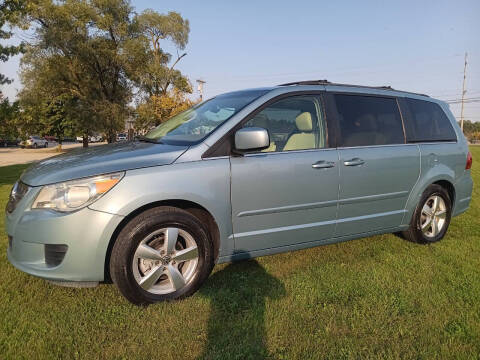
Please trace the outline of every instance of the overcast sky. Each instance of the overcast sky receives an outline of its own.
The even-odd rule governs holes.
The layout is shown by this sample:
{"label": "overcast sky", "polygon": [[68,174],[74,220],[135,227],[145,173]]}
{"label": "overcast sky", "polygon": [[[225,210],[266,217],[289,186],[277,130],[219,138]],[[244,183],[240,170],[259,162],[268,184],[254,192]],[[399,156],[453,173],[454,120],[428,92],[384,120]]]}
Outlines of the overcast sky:
{"label": "overcast sky", "polygon": [[[273,85],[296,80],[321,79],[337,82],[370,85],[390,85],[395,88],[424,93],[445,100],[461,99],[464,53],[468,50],[467,87],[467,98],[480,98],[480,0],[436,1],[279,1],[227,1],[133,0],[132,4],[138,12],[148,7],[161,12],[176,11],[189,20],[191,28],[190,38],[186,50],[188,54],[178,66],[194,83],[199,77],[206,81],[205,96],[210,97],[222,92],[238,89]],[[3,87],[2,91],[12,99],[21,85],[17,75],[20,58],[16,57],[6,63],[0,63],[3,72],[15,79],[15,83]],[[471,102],[465,106],[465,118],[480,122],[480,102]],[[460,116],[460,105],[451,105],[454,115]]]}

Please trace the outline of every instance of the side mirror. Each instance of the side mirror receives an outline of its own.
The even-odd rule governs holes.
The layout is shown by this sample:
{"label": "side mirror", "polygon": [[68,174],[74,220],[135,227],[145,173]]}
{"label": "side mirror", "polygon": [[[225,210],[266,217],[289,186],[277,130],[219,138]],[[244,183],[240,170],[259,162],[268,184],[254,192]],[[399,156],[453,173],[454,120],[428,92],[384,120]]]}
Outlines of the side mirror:
{"label": "side mirror", "polygon": [[248,127],[238,130],[235,134],[235,143],[234,145],[235,149],[238,153],[242,153],[250,151],[256,151],[265,149],[269,147],[270,145],[269,133],[266,129],[257,127]]}

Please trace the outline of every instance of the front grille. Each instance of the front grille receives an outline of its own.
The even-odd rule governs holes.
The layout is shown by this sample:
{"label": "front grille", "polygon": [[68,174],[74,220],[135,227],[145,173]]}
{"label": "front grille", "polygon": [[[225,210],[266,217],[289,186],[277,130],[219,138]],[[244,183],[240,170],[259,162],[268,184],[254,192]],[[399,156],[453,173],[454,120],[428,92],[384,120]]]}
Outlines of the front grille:
{"label": "front grille", "polygon": [[57,266],[62,262],[68,249],[67,245],[45,244],[44,246],[45,258],[46,265],[52,267]]}
{"label": "front grille", "polygon": [[12,213],[15,209],[17,205],[29,190],[29,187],[22,182],[21,181],[17,181],[14,185],[11,191],[8,203],[7,202],[6,210],[8,213]]}

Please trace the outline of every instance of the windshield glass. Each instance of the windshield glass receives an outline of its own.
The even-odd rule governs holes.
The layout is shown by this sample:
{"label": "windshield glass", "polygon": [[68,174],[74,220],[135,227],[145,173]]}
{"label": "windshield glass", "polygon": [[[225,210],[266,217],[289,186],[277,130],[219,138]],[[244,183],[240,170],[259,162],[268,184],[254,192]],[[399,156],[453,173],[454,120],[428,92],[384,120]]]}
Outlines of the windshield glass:
{"label": "windshield glass", "polygon": [[163,143],[174,145],[189,145],[200,142],[222,124],[251,102],[267,92],[269,90],[248,90],[223,94],[199,104],[183,112],[176,115],[149,132],[145,137]]}

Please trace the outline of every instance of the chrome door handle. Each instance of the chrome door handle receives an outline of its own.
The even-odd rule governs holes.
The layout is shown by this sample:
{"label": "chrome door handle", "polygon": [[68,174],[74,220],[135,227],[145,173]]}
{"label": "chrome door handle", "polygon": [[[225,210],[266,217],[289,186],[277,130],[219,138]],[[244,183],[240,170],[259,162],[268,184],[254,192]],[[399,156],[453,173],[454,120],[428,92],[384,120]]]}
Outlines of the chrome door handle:
{"label": "chrome door handle", "polygon": [[331,168],[335,166],[335,164],[334,162],[330,162],[321,160],[322,161],[315,162],[317,163],[312,164],[312,168],[316,169],[320,169]]}
{"label": "chrome door handle", "polygon": [[348,160],[344,161],[344,165],[347,166],[357,166],[362,165],[366,162],[365,161],[359,158],[355,158]]}

